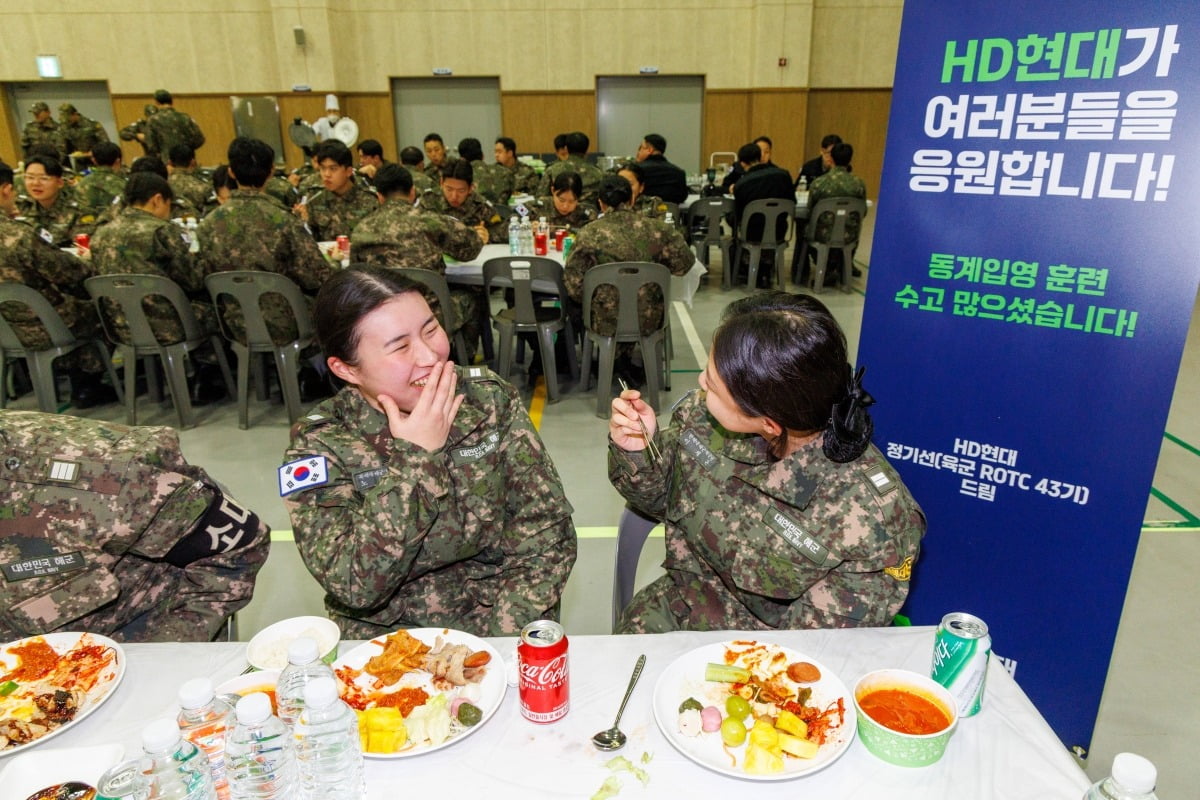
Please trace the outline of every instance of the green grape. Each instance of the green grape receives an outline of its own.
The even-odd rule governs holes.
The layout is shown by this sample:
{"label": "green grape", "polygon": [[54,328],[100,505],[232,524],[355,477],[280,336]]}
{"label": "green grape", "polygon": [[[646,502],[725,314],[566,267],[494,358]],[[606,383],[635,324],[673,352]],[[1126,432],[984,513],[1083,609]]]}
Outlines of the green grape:
{"label": "green grape", "polygon": [[720,732],[722,740],[727,746],[732,747],[740,746],[746,740],[747,734],[747,730],[743,722],[734,716],[730,716],[723,720],[720,728]]}
{"label": "green grape", "polygon": [[748,701],[739,695],[730,695],[725,702],[725,708],[728,715],[743,721],[751,712],[751,707]]}

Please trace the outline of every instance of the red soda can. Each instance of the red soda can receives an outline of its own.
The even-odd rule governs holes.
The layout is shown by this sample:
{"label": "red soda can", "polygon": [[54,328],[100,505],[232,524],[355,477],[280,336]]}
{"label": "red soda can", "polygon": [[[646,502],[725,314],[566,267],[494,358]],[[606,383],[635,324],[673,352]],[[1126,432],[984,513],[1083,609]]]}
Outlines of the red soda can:
{"label": "red soda can", "polygon": [[566,228],[561,228],[556,230],[555,237],[555,247],[556,251],[561,252],[563,251],[563,244],[566,233]]}
{"label": "red soda can", "polygon": [[90,247],[90,236],[85,233],[79,233],[74,236],[74,243],[76,247],[82,250],[88,250]]}
{"label": "red soda can", "polygon": [[338,249],[342,255],[343,258],[348,258],[350,251],[350,241],[348,236],[344,235],[336,236],[336,242]]}
{"label": "red soda can", "polygon": [[526,625],[521,632],[521,641],[517,648],[519,697],[522,716],[531,721],[542,724],[554,722],[564,717],[569,707],[568,639],[561,624],[551,620],[537,620]]}
{"label": "red soda can", "polygon": [[547,255],[548,251],[548,233],[539,227],[534,231],[534,254],[541,256]]}

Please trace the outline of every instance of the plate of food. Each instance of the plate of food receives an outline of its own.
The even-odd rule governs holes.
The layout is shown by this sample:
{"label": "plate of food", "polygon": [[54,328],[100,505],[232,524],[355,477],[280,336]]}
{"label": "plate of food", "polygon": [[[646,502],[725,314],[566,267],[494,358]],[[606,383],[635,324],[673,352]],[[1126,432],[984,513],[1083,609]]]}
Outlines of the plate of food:
{"label": "plate of food", "polygon": [[0,757],[6,756],[52,738],[87,717],[109,698],[124,676],[127,661],[120,645],[107,637],[92,633],[60,632],[31,637],[0,646]]}
{"label": "plate of food", "polygon": [[728,776],[759,781],[787,780],[818,771],[837,760],[855,740],[856,720],[853,699],[843,682],[827,668],[807,656],[777,644],[750,640],[735,640],[703,646],[681,656],[665,669],[654,688],[653,705],[655,719],[664,736],[685,756],[703,766]]}
{"label": "plate of food", "polygon": [[421,755],[453,745],[483,726],[500,706],[507,688],[501,656],[490,644],[466,632],[443,628],[398,630],[354,648],[332,664],[343,700],[357,712],[365,757],[391,759]]}

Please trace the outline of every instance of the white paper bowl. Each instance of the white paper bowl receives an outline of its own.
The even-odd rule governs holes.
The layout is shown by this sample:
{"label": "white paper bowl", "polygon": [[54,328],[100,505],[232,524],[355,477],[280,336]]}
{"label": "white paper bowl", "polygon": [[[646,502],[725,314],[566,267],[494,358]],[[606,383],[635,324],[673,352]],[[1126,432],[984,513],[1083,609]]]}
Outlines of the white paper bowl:
{"label": "white paper bowl", "polygon": [[248,664],[260,670],[276,669],[280,670],[287,666],[287,648],[292,641],[306,635],[316,638],[323,661],[330,664],[336,659],[341,630],[331,619],[314,616],[302,616],[279,621],[259,631],[248,643],[246,652]]}

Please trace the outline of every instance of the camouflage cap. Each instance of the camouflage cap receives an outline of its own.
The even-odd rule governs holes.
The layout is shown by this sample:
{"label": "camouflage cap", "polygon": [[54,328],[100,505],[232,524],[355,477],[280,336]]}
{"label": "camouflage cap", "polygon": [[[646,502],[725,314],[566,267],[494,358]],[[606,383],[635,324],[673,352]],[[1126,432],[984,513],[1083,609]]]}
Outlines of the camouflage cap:
{"label": "camouflage cap", "polygon": [[32,104],[29,109],[30,113],[35,114],[50,110],[47,103],[39,101]]}
{"label": "camouflage cap", "polygon": [[155,114],[157,111],[157,106],[152,104],[145,105],[143,110],[145,116],[149,116]]}
{"label": "camouflage cap", "polygon": [[73,104],[69,103],[63,103],[59,105],[59,110],[61,114],[68,114],[77,113],[77,109]]}

